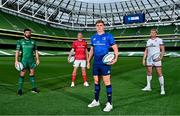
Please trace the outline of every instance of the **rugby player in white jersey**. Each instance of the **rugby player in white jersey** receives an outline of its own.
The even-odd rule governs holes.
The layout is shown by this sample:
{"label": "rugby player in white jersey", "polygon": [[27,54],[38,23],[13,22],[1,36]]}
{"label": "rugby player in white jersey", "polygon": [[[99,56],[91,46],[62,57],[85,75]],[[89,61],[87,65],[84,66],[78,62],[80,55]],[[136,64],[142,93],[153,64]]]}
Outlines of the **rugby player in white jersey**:
{"label": "rugby player in white jersey", "polygon": [[[150,34],[151,38],[147,41],[146,48],[144,52],[143,61],[143,65],[146,66],[147,72],[147,83],[146,87],[141,90],[145,91],[149,91],[153,90],[151,88],[152,72],[153,67],[155,67],[157,72],[158,78],[159,76],[159,81],[161,90],[160,94],[163,95],[165,95],[164,82],[164,78],[162,72],[162,63],[161,59],[162,60],[164,55],[165,49],[163,42],[163,40],[157,37],[157,30],[155,29],[151,29]],[[152,58],[151,58],[154,54],[158,54],[159,52],[159,58],[155,60],[157,61],[152,60]]]}

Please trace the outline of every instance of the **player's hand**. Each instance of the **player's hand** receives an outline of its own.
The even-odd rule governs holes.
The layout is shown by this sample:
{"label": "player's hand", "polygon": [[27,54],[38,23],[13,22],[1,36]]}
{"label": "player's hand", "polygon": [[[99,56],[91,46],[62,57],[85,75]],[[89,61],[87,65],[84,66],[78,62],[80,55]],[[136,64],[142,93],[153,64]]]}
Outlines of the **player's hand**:
{"label": "player's hand", "polygon": [[87,69],[90,69],[90,62],[87,62]]}
{"label": "player's hand", "polygon": [[108,65],[112,65],[116,63],[117,61],[117,59],[113,59],[109,64],[108,62]]}
{"label": "player's hand", "polygon": [[69,54],[68,58],[68,62],[70,65],[70,59],[69,61],[70,56]]}
{"label": "player's hand", "polygon": [[69,65],[70,63],[70,61],[68,60]]}
{"label": "player's hand", "polygon": [[160,60],[164,59],[163,58],[163,57],[164,56],[160,57]]}
{"label": "player's hand", "polygon": [[37,66],[41,63],[40,62],[39,60],[36,60],[36,64]]}
{"label": "player's hand", "polygon": [[143,59],[142,63],[144,67],[146,65],[146,61]]}

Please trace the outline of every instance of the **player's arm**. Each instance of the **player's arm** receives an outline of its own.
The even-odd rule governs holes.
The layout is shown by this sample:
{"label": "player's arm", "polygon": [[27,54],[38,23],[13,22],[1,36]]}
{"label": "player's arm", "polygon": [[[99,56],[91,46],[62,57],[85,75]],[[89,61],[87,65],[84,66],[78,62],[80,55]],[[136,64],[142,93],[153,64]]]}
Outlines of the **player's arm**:
{"label": "player's arm", "polygon": [[36,65],[39,65],[40,63],[39,53],[38,52],[36,42],[35,42],[34,46],[34,50],[36,62]]}
{"label": "player's arm", "polygon": [[88,62],[88,49],[86,49],[86,59]]}
{"label": "player's arm", "polygon": [[143,57],[143,61],[142,62],[145,67],[145,64],[147,56],[147,52],[148,52],[146,47],[144,53]]}
{"label": "player's arm", "polygon": [[164,45],[160,45],[160,50],[161,52],[160,59],[164,59],[163,58],[165,52],[165,48]]}
{"label": "player's arm", "polygon": [[74,48],[72,48],[69,53],[69,57],[73,55],[74,51]]}
{"label": "player's arm", "polygon": [[21,49],[21,45],[19,39],[16,44],[16,48],[15,57],[15,66],[20,62],[18,61],[20,52],[19,52]]}
{"label": "player's arm", "polygon": [[15,67],[17,65],[19,61],[18,62],[19,56],[19,50],[16,50],[15,55]]}
{"label": "player's arm", "polygon": [[[74,48],[72,48],[69,53],[68,58],[68,59],[72,56],[74,52]],[[68,62],[69,63],[70,63],[69,59]]]}
{"label": "player's arm", "polygon": [[94,48],[95,47],[91,46],[88,59],[87,62],[87,68],[90,69],[90,63],[92,58],[94,54]]}
{"label": "player's arm", "polygon": [[36,60],[36,64],[39,65],[40,64],[40,60],[38,50],[36,50],[35,53]]}
{"label": "player's arm", "polygon": [[112,48],[114,52],[115,56],[114,60],[111,62],[111,65],[116,63],[118,59],[118,49],[117,44],[113,44],[115,45],[112,45]]}

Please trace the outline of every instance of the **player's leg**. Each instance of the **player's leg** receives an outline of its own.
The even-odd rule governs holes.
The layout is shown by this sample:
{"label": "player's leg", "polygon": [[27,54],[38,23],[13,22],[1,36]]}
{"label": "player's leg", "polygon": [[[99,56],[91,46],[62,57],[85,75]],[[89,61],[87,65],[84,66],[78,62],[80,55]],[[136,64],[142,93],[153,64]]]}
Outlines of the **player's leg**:
{"label": "player's leg", "polygon": [[101,79],[100,75],[101,75],[99,71],[99,66],[95,65],[93,67],[93,73],[94,77],[93,75],[94,81],[94,100],[87,106],[90,107],[95,107],[100,105],[99,100],[100,86],[100,77]]}
{"label": "player's leg", "polygon": [[21,95],[24,93],[22,92],[24,80],[26,72],[26,69],[23,69],[20,73],[20,75],[18,81],[18,95],[22,96]]}
{"label": "player's leg", "polygon": [[107,98],[109,103],[111,104],[112,102],[112,86],[110,80],[110,75],[105,75],[107,76],[103,76],[103,81],[106,87]]}
{"label": "player's leg", "polygon": [[159,78],[159,81],[161,89],[161,93],[159,94],[164,95],[165,95],[164,84],[164,78],[162,72],[162,67],[156,67],[157,74]]}
{"label": "player's leg", "polygon": [[77,70],[80,64],[79,60],[75,60],[74,63],[74,65],[72,66],[74,66],[71,78],[72,80],[71,87],[74,87],[75,86],[75,82],[77,73]]}
{"label": "player's leg", "polygon": [[36,64],[34,60],[30,61],[26,64],[28,64],[29,73],[29,77],[32,87],[32,92],[35,93],[39,93],[39,91],[36,87],[35,73],[35,70]]}
{"label": "player's leg", "polygon": [[146,67],[147,75],[147,83],[146,87],[141,90],[145,91],[151,91],[151,87],[152,73],[152,66],[148,66]]}
{"label": "player's leg", "polygon": [[100,86],[100,77],[98,76],[93,76],[94,78],[94,100],[87,106],[90,107],[95,107],[100,105],[99,100]]}
{"label": "player's leg", "polygon": [[72,79],[71,87],[74,87],[75,85],[75,83],[77,72],[78,67],[74,67],[72,74],[71,80]]}
{"label": "player's leg", "polygon": [[105,75],[107,76],[103,76],[103,81],[106,87],[107,99],[106,107],[103,109],[103,111],[108,112],[112,110],[113,109],[112,100],[112,87],[110,79],[110,75]]}
{"label": "player's leg", "polygon": [[85,87],[89,86],[88,82],[87,82],[86,69],[86,60],[82,60],[80,65],[81,67],[82,76],[84,81],[84,86],[87,86]]}
{"label": "player's leg", "polygon": [[101,77],[103,77],[103,81],[106,87],[107,101],[106,106],[103,110],[103,111],[108,112],[112,110],[113,109],[112,100],[112,90],[111,79],[110,81],[111,77],[110,75],[111,73],[111,66],[106,65],[102,65],[100,69],[100,71],[101,71],[103,76]]}
{"label": "player's leg", "polygon": [[30,69],[29,71],[29,75],[30,81],[32,85],[32,92],[35,93],[39,93],[39,90],[37,90],[35,80],[35,69]]}

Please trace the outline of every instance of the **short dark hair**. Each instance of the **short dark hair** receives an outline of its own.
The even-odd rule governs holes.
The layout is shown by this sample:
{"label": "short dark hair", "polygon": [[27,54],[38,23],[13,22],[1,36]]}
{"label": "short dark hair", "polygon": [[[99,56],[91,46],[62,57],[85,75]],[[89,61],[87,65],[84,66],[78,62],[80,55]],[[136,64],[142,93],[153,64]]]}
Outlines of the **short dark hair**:
{"label": "short dark hair", "polygon": [[101,20],[97,20],[96,23],[96,24],[101,23],[103,23],[104,26],[104,21],[100,19]]}
{"label": "short dark hair", "polygon": [[25,31],[23,32],[30,31],[32,30],[28,28],[27,28],[23,30]]}

